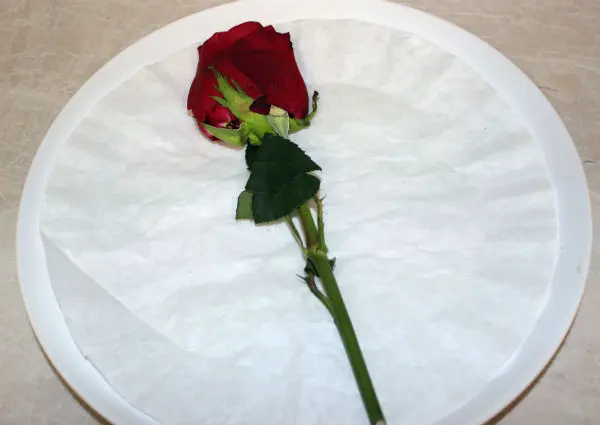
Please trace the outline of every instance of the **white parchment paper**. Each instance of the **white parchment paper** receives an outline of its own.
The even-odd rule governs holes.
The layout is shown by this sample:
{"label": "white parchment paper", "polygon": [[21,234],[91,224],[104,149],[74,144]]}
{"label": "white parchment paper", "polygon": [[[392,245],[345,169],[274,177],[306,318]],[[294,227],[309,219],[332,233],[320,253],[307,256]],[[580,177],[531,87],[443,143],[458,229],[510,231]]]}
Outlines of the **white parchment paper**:
{"label": "white parchment paper", "polygon": [[[343,348],[329,316],[296,276],[304,267],[298,250],[285,225],[258,226],[234,220],[235,201],[247,178],[243,153],[203,140],[185,108],[187,91],[196,66],[195,45],[142,70],[102,99],[66,142],[48,185],[42,223],[50,271],[57,296],[78,347],[123,398],[166,425],[233,424],[364,425],[367,421]],[[415,35],[356,21],[298,21],[277,26],[291,32],[299,62],[310,88],[321,93],[320,110],[311,128],[293,137],[322,167],[328,244],[338,261],[336,273],[390,425],[429,424],[464,404],[496,376],[531,330],[545,302],[557,246],[553,196],[541,150],[512,109],[490,85],[458,59]]]}

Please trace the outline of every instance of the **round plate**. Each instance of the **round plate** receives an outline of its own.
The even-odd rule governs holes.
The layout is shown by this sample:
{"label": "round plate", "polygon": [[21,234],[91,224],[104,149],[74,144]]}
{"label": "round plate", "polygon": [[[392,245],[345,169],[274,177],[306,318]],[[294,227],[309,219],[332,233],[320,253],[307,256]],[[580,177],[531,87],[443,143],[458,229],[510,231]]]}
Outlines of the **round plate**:
{"label": "round plate", "polygon": [[479,425],[501,410],[522,392],[550,360],[564,338],[575,316],[583,291],[591,254],[592,226],[590,205],[585,177],[574,146],[562,122],[550,104],[533,83],[514,65],[489,45],[458,27],[424,13],[378,0],[342,0],[291,2],[282,7],[282,0],[247,0],[211,9],[185,18],[149,35],[114,58],[86,83],[63,110],[48,132],[35,158],[25,186],[18,226],[18,267],[25,304],[33,327],[44,350],[60,374],[79,395],[104,417],[118,425],[158,425],[155,420],[133,408],[108,385],[97,371],[80,353],[72,339],[52,289],[39,230],[40,215],[45,187],[61,144],[89,111],[106,93],[130,77],[135,71],[172,53],[243,21],[254,20],[272,24],[300,19],[356,19],[399,29],[419,35],[462,59],[500,92],[525,121],[528,129],[542,147],[556,198],[560,250],[552,279],[548,302],[535,327],[519,351],[487,387],[468,403],[440,421],[436,425]]}

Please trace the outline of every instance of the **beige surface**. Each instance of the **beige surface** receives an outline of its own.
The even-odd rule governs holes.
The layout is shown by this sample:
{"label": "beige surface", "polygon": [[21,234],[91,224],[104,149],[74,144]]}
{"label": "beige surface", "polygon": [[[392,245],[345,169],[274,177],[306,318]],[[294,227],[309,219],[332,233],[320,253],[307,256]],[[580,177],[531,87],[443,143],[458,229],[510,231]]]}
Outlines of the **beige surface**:
{"label": "beige surface", "polygon": [[[0,195],[0,403],[0,425],[53,424],[72,425],[98,424],[97,420],[75,400],[55,375],[42,354],[28,325],[18,286],[15,264],[14,238],[19,198],[24,180],[34,154],[49,125],[79,86],[110,58],[142,36],[178,18],[222,2],[217,0],[0,0]],[[592,162],[600,157],[600,0],[413,0],[404,2],[450,20],[480,36],[503,52],[529,74],[547,95],[565,121],[583,159],[590,187],[595,216],[600,218],[600,165]],[[585,425],[600,424],[600,333],[595,330],[600,319],[600,260],[596,249],[581,313],[565,345],[545,375],[526,397],[500,421],[499,425],[552,424]]]}

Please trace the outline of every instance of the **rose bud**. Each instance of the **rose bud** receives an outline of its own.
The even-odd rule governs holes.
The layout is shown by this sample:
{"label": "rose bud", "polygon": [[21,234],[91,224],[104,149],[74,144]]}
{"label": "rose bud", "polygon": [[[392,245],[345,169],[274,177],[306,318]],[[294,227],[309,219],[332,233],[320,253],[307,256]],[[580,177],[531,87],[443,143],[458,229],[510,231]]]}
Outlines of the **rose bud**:
{"label": "rose bud", "polygon": [[[316,111],[317,92],[313,97],[313,110],[309,115],[309,104],[307,88],[296,63],[289,33],[283,34],[276,32],[272,26],[263,27],[259,22],[247,22],[232,28],[228,31],[215,34],[198,48],[198,62],[197,71],[188,95],[188,109],[197,121],[203,133],[212,140],[220,140],[234,146],[242,146],[248,141],[258,145],[266,133],[277,134],[287,137],[282,131],[293,133],[309,126]],[[289,123],[281,122],[288,119]]]}

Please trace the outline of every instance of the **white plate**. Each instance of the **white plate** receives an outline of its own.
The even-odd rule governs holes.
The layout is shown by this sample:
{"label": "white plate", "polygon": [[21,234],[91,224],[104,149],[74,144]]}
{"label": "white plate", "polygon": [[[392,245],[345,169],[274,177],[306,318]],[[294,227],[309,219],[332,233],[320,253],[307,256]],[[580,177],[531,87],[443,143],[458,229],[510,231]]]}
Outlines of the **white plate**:
{"label": "white plate", "polygon": [[314,1],[281,5],[281,1],[253,0],[231,4],[193,15],[158,31],[137,43],[115,58],[86,83],[62,112],[48,133],[35,159],[25,188],[20,217],[18,237],[19,269],[23,293],[32,324],[45,351],[59,372],[80,396],[105,417],[116,424],[157,424],[154,420],[134,409],[114,392],[92,365],[82,357],[71,337],[52,290],[39,231],[39,220],[44,190],[60,146],[85,115],[107,92],[127,79],[137,70],[215,32],[247,20],[275,23],[305,18],[319,19],[352,18],[412,32],[421,36],[462,59],[498,90],[526,122],[529,130],[542,147],[556,195],[560,250],[551,285],[549,300],[535,328],[517,354],[504,368],[495,380],[466,405],[440,421],[437,425],[464,425],[481,423],[502,409],[529,384],[549,360],[564,337],[574,317],[582,294],[591,251],[591,216],[586,184],[580,162],[569,136],[555,111],[531,81],[504,57],[480,40],[450,24],[415,10],[374,0],[330,1],[325,5]]}

